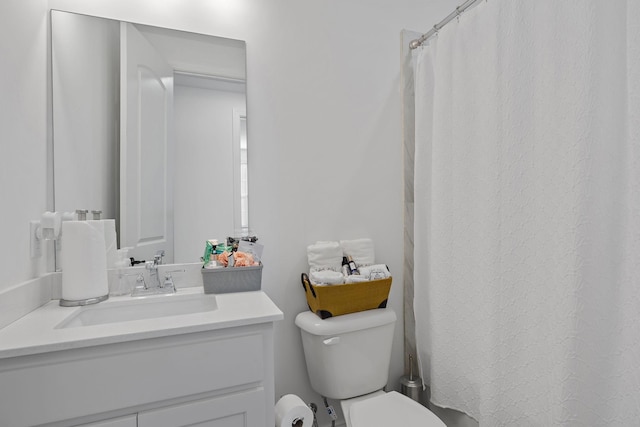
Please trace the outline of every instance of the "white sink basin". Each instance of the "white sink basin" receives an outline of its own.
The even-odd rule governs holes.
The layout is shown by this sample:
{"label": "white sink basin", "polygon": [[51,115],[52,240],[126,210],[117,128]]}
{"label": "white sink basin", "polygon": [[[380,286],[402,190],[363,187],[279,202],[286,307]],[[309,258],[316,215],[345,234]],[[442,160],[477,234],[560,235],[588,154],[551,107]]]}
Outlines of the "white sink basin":
{"label": "white sink basin", "polygon": [[217,309],[216,295],[196,294],[185,295],[173,294],[146,298],[135,299],[113,302],[109,301],[90,306],[81,307],[55,327],[56,329],[98,325],[147,319],[160,318],[212,311]]}

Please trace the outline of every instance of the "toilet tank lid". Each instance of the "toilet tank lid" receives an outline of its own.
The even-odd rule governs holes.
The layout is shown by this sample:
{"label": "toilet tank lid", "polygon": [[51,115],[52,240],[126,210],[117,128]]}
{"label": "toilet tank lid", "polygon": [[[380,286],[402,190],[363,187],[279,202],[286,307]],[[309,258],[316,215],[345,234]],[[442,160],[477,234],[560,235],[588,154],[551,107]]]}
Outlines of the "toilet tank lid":
{"label": "toilet tank lid", "polygon": [[298,327],[307,332],[314,335],[325,336],[351,332],[381,326],[392,323],[396,321],[396,313],[390,308],[376,309],[332,317],[323,320],[311,311],[306,311],[301,313],[296,316],[295,323]]}

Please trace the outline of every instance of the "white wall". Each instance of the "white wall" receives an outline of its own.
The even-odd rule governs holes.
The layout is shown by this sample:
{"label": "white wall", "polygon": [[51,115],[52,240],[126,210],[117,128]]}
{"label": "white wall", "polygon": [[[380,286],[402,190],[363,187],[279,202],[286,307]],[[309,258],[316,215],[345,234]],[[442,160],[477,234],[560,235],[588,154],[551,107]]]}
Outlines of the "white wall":
{"label": "white wall", "polygon": [[26,2],[21,0],[2,0],[0,4],[0,94],[0,185],[1,209],[0,234],[2,241],[0,248],[0,291],[37,276],[44,271],[42,262],[32,262],[29,253],[29,219],[39,219],[47,207],[47,191],[51,184],[47,179],[47,93],[46,89],[47,73],[47,0],[35,0]]}
{"label": "white wall", "polygon": [[[243,0],[226,1],[134,0],[48,0],[54,8],[246,40],[248,60],[248,132],[250,143],[251,223],[265,245],[263,288],[286,314],[276,328],[276,396],[292,392],[320,405],[322,400],[309,388],[298,329],[293,324],[294,315],[307,308],[298,277],[306,268],[305,246],[319,239],[370,237],[376,242],[377,259],[388,264],[395,275],[390,304],[399,314],[402,309],[402,255],[403,239],[401,108],[399,83],[400,63],[400,29],[426,30],[458,4],[457,0],[353,0],[349,1]],[[29,219],[45,209],[47,181],[44,169],[46,162],[46,18],[43,1],[2,0],[0,10],[4,22],[0,27],[3,68],[1,108],[3,217],[2,234],[6,243],[0,251],[5,286],[32,276],[25,230]],[[403,369],[402,322],[398,322],[390,378],[395,384]],[[321,424],[327,424],[327,416],[320,415]]]}

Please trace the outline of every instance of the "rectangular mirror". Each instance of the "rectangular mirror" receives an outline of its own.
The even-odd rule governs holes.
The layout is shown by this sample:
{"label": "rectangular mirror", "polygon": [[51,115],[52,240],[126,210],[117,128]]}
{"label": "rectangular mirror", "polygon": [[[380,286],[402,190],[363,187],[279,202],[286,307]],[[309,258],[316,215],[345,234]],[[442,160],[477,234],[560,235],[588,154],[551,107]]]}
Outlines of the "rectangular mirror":
{"label": "rectangular mirror", "polygon": [[66,212],[81,209],[102,211],[102,218],[115,218],[120,247],[131,247],[130,255],[138,259],[152,259],[157,250],[165,250],[165,262],[195,262],[201,258],[205,239],[247,235],[249,229],[248,204],[248,154],[246,102],[246,47],[243,41],[154,27],[52,10],[51,19],[55,211]]}

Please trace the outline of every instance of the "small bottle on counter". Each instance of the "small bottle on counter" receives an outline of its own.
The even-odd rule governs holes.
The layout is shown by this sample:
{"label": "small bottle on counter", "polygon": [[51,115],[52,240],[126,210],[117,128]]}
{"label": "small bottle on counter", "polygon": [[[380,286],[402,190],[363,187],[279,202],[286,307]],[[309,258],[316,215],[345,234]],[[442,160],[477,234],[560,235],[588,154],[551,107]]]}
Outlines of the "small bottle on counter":
{"label": "small bottle on counter", "polygon": [[347,258],[349,270],[349,274],[352,275],[358,275],[360,274],[358,269],[357,266],[350,255]]}
{"label": "small bottle on counter", "polygon": [[342,265],[342,274],[345,276],[347,276],[351,274],[348,261],[346,256],[343,256]]}

